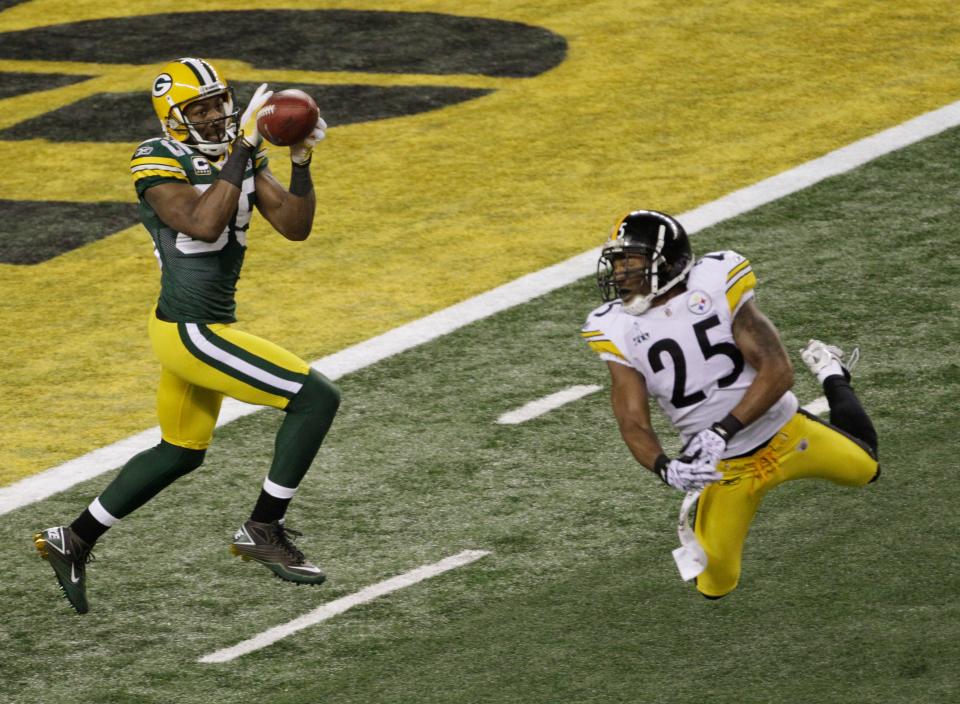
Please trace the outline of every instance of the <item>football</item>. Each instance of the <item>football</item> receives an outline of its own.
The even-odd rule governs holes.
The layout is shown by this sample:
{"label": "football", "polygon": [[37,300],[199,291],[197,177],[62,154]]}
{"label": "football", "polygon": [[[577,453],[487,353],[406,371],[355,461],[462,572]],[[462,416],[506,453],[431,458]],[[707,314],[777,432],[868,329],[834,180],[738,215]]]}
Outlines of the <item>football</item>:
{"label": "football", "polygon": [[279,146],[287,146],[298,143],[308,136],[316,125],[319,115],[318,106],[311,96],[299,89],[288,89],[274,93],[261,109],[257,118],[257,129],[264,138],[272,144]]}

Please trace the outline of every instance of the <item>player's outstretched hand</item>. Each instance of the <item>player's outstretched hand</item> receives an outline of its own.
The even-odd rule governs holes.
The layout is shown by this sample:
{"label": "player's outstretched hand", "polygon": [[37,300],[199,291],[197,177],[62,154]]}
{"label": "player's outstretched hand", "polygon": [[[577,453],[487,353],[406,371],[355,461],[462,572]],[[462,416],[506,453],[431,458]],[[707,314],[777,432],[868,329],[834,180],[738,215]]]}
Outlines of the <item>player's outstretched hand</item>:
{"label": "player's outstretched hand", "polygon": [[256,90],[249,102],[240,120],[241,139],[249,147],[254,149],[259,148],[262,138],[257,127],[257,117],[260,110],[267,101],[272,96],[273,91],[267,90],[267,84],[263,83]]}
{"label": "player's outstretched hand", "polygon": [[681,459],[701,462],[716,466],[726,448],[727,443],[725,439],[712,428],[701,431],[696,435],[685,445],[681,453]]}
{"label": "player's outstretched hand", "polygon": [[723,475],[717,471],[715,465],[699,461],[689,462],[682,458],[671,460],[662,467],[658,469],[658,473],[663,481],[670,486],[684,492],[703,489],[708,485],[721,479]]}
{"label": "player's outstretched hand", "polygon": [[308,164],[312,157],[313,150],[317,143],[323,140],[326,135],[327,125],[322,117],[318,116],[317,123],[311,133],[303,140],[297,144],[291,145],[290,150],[291,161],[295,164],[300,166]]}

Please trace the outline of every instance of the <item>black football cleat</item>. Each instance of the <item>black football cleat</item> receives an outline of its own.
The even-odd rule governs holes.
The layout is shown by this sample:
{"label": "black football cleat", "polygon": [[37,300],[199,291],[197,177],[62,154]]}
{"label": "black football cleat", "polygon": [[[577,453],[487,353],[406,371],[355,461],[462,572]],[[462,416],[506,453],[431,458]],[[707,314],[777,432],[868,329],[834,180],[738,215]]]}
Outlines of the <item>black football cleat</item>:
{"label": "black football cleat", "polygon": [[46,529],[34,535],[34,544],[43,559],[48,561],[55,573],[65,597],[78,614],[85,614],[89,609],[86,593],[86,564],[92,559],[91,546],[77,536],[69,527],[61,526]]}
{"label": "black football cleat", "polygon": [[264,523],[247,520],[236,533],[230,551],[245,560],[254,560],[264,565],[283,580],[297,583],[319,585],[327,578],[322,570],[306,560],[304,554],[291,542],[289,535],[301,535],[301,533],[286,528],[282,519],[268,523]]}

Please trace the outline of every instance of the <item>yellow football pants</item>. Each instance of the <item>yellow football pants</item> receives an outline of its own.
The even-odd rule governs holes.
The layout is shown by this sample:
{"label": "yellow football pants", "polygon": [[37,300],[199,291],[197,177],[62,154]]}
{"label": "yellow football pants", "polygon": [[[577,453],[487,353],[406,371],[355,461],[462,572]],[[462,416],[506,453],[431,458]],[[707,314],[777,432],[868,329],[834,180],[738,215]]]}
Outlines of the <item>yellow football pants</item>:
{"label": "yellow football pants", "polygon": [[177,323],[159,320],[153,311],[150,317],[149,334],[153,349],[162,366],[157,398],[158,415],[163,440],[177,446],[199,450],[206,449],[210,444],[223,397],[228,396],[247,403],[284,409],[306,380],[310,366],[294,354],[266,340],[222,324]]}
{"label": "yellow football pants", "polygon": [[826,479],[845,486],[864,486],[876,476],[878,463],[867,450],[849,437],[831,426],[803,413],[797,413],[764,448],[749,456],[720,462],[718,468],[725,478],[707,487],[700,496],[696,511],[695,534],[707,555],[708,563],[706,570],[697,577],[697,588],[703,595],[715,597],[722,596],[735,589],[739,580],[743,547],[750,525],[765,494],[785,481],[809,478]]}

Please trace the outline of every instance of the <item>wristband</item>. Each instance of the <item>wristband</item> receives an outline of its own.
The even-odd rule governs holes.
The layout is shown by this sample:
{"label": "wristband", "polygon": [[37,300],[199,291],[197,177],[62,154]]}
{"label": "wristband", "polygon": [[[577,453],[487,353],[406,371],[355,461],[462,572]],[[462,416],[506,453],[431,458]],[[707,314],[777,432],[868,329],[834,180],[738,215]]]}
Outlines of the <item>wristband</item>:
{"label": "wristband", "polygon": [[666,475],[667,467],[671,459],[665,453],[660,453],[654,463],[653,471],[666,483]]}
{"label": "wristband", "polygon": [[293,164],[292,167],[289,191],[292,194],[299,197],[307,196],[313,189],[311,174],[309,168],[309,160],[303,164]]}
{"label": "wristband", "polygon": [[713,424],[710,429],[722,438],[727,443],[734,435],[745,427],[743,423],[732,414],[729,414],[721,420]]}
{"label": "wristband", "polygon": [[254,148],[246,144],[241,138],[234,142],[232,151],[221,170],[218,178],[226,181],[239,188],[241,188],[246,170],[247,164],[254,152]]}

